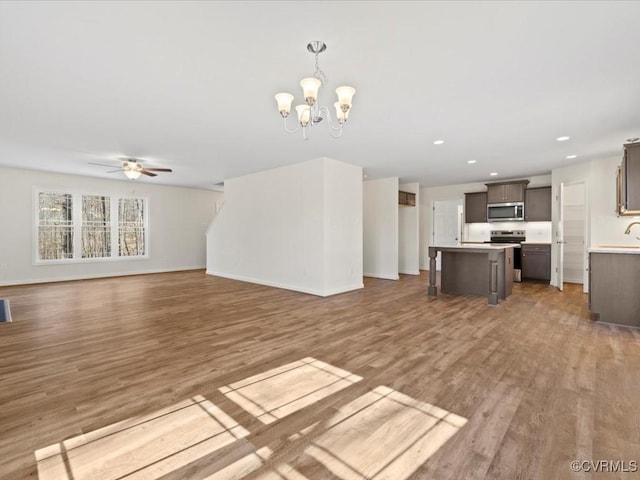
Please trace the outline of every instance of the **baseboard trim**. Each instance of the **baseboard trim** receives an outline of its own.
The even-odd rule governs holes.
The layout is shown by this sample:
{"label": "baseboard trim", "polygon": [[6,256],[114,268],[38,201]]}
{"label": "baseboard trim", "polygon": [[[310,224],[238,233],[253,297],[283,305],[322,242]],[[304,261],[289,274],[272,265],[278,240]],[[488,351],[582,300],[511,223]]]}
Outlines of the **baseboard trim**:
{"label": "baseboard trim", "polygon": [[382,279],[391,280],[399,280],[399,275],[388,275],[369,273],[366,272],[362,274],[366,277],[369,277]]}
{"label": "baseboard trim", "polygon": [[398,272],[401,274],[412,275],[420,275],[420,271],[418,270],[413,270],[409,271],[402,271]]}
{"label": "baseboard trim", "polygon": [[205,274],[239,281],[293,291],[323,297],[330,296],[364,288],[364,283],[324,291],[277,282],[273,282],[256,278],[239,275],[207,270]]}

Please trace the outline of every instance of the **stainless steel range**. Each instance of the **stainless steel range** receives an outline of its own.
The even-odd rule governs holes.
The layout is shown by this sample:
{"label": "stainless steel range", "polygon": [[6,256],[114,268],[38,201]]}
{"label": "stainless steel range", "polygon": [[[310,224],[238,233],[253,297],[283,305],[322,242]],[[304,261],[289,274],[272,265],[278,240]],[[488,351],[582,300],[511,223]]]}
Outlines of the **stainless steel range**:
{"label": "stainless steel range", "polygon": [[521,282],[521,242],[526,241],[526,232],[523,230],[492,230],[490,233],[490,241],[484,243],[504,244],[507,243],[514,244],[514,281]]}

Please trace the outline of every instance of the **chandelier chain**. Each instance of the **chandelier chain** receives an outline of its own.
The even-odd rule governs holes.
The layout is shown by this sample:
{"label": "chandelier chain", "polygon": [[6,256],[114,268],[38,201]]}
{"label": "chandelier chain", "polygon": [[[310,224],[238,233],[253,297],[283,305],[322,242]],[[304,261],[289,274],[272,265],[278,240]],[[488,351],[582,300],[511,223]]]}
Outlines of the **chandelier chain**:
{"label": "chandelier chain", "polygon": [[316,78],[320,81],[322,85],[326,85],[328,80],[326,74],[320,69],[319,64],[319,53],[321,52],[316,52],[315,55],[315,65],[316,69],[313,75],[315,79]]}

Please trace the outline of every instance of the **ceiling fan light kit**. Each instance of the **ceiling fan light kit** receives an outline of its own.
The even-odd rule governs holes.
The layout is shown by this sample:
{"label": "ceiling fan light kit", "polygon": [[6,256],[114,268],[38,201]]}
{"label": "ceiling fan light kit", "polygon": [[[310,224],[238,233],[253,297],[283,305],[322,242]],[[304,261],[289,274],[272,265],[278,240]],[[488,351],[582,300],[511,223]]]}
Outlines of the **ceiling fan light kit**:
{"label": "ceiling fan light kit", "polygon": [[123,163],[123,169],[125,176],[132,180],[135,180],[140,177],[141,173],[141,168],[137,162],[128,161]]}
{"label": "ceiling fan light kit", "polygon": [[303,137],[306,141],[310,135],[310,129],[321,122],[326,116],[328,129],[332,137],[337,138],[341,136],[345,124],[352,105],[352,100],[356,90],[350,86],[341,86],[336,89],[338,101],[333,104],[336,111],[337,126],[332,123],[329,111],[326,107],[318,107],[318,95],[320,87],[327,84],[327,77],[319,67],[318,60],[318,55],[326,50],[326,44],[321,41],[312,41],[307,46],[307,50],[315,55],[315,63],[316,69],[312,77],[303,78],[300,82],[303,92],[304,103],[300,104],[295,107],[298,119],[298,125],[292,130],[288,128],[287,122],[294,96],[285,92],[277,93],[275,97],[280,115],[282,116],[284,129],[289,133],[297,133],[301,128]]}
{"label": "ceiling fan light kit", "polygon": [[[107,172],[108,173],[123,172],[127,178],[134,180],[138,179],[142,175],[153,177],[157,176],[157,174],[152,172],[166,172],[171,173],[173,169],[163,168],[144,168],[136,159],[128,158],[122,164],[121,168]],[[90,164],[113,168],[115,166],[90,162]]]}

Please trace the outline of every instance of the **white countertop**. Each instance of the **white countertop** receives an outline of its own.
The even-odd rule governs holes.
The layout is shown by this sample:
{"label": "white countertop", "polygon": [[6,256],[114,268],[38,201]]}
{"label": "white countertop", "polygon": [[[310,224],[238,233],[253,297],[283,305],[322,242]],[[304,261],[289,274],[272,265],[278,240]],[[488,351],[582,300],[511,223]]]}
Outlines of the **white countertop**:
{"label": "white countertop", "polygon": [[514,248],[518,245],[512,244],[489,244],[478,242],[480,243],[465,243],[454,245],[434,245],[430,247],[445,249],[443,248],[452,249],[468,250],[470,249],[479,250],[477,249],[488,250],[502,250],[508,248]]}
{"label": "white countertop", "polygon": [[621,246],[614,246],[607,245],[603,246],[593,246],[589,248],[588,253],[612,253],[635,254],[640,254],[640,246],[627,246],[629,247]]}
{"label": "white countertop", "polygon": [[532,244],[547,245],[551,245],[551,242],[537,241],[533,241],[524,241],[520,243],[523,244]]}

